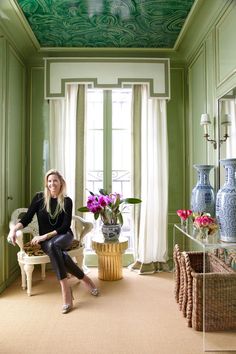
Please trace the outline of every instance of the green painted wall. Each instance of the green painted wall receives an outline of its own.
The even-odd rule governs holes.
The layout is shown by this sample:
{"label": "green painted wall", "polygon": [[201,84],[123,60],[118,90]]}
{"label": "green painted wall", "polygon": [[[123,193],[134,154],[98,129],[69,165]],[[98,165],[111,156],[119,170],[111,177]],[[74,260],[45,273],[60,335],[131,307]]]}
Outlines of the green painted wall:
{"label": "green painted wall", "polygon": [[28,192],[29,197],[28,202],[29,202],[34,194],[38,191],[43,189],[43,180],[45,172],[48,170],[48,145],[49,123],[49,103],[44,98],[44,67],[31,67],[30,86],[30,122],[29,124],[30,128],[28,132],[30,136],[29,140],[30,144],[29,146],[30,154],[30,180]]}
{"label": "green painted wall", "polygon": [[7,243],[6,238],[10,216],[12,211],[24,204],[25,188],[25,110],[26,103],[25,100],[25,86],[26,80],[25,65],[15,50],[3,35],[0,39],[0,105],[1,109],[0,113],[1,123],[1,169],[0,186],[1,190],[0,197],[0,217],[1,221],[0,228],[0,292],[18,275],[19,271],[16,254],[18,249],[11,246]]}
{"label": "green painted wall", "polygon": [[218,0],[211,3],[211,10],[209,7],[209,2],[204,2],[200,12],[198,16],[205,14],[202,20],[205,24],[207,14],[210,9],[211,18],[211,26],[206,33],[203,34],[200,42],[197,31],[193,32],[199,25],[199,16],[191,25],[191,29],[192,41],[185,45],[184,52],[185,56],[189,58],[187,62],[187,69],[188,75],[187,79],[188,87],[188,112],[189,124],[188,128],[189,152],[189,194],[196,182],[197,177],[195,172],[192,167],[194,163],[205,163],[215,165],[215,170],[211,174],[211,182],[217,192],[219,185],[218,175],[219,157],[221,157],[221,152],[218,145],[217,149],[214,149],[212,144],[206,141],[203,136],[203,129],[200,125],[200,117],[202,113],[210,113],[211,122],[210,137],[214,139],[218,140],[218,97],[223,95],[231,88],[236,86],[236,64],[235,59],[236,55],[235,40],[232,25],[236,20],[236,1],[219,2]]}
{"label": "green painted wall", "polygon": [[[206,163],[207,157],[207,145],[203,138],[203,130],[200,126],[200,120],[201,114],[207,112],[205,101],[206,93],[205,70],[205,53],[202,47],[198,54],[188,68],[189,88],[189,122],[188,129],[189,133],[189,138],[191,142],[191,151],[190,168],[194,164],[201,164]],[[195,182],[197,180],[194,178]]]}
{"label": "green painted wall", "polygon": [[[6,208],[6,215],[8,221],[12,212],[12,211],[19,207],[24,203],[25,187],[24,179],[25,173],[25,102],[25,67],[21,60],[13,48],[9,44],[7,47],[7,63],[6,114],[6,168],[5,172],[6,176],[6,189],[7,193]],[[6,272],[7,279],[13,277],[18,269],[18,264],[16,260],[16,253],[18,249],[7,244],[8,264]]]}
{"label": "green painted wall", "polygon": [[169,193],[168,208],[169,212],[168,219],[168,246],[170,257],[172,253],[172,245],[173,227],[174,223],[178,222],[178,217],[176,213],[176,210],[188,207],[187,193],[187,177],[186,173],[187,169],[186,167],[187,161],[185,137],[186,133],[185,106],[185,75],[184,68],[171,68],[171,99],[167,105],[167,117],[168,137],[169,159]]}
{"label": "green painted wall", "polygon": [[[5,79],[6,81],[5,74],[5,46],[6,44],[4,38],[0,38],[0,130],[1,134],[0,147],[0,152],[1,160],[0,158],[1,167],[1,171],[4,171],[5,167],[5,158],[4,160],[5,152],[5,134],[3,133],[5,130],[5,109],[4,105],[5,93]],[[5,272],[6,268],[5,263],[5,227],[4,223],[5,217],[5,178],[4,173],[0,172],[0,192],[1,190],[0,197],[0,292],[3,287],[4,289]]]}

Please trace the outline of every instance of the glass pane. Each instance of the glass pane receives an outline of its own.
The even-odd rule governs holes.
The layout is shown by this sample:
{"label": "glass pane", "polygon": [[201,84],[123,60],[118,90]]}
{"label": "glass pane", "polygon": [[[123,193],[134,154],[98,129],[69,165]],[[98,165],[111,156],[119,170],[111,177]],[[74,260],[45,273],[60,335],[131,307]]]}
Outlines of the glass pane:
{"label": "glass pane", "polygon": [[112,166],[113,170],[129,170],[131,165],[131,138],[130,134],[131,134],[130,130],[113,130],[112,133],[112,143],[113,141],[112,148]]}
{"label": "glass pane", "polygon": [[87,160],[86,158],[87,171],[103,170],[103,130],[92,129],[87,131],[87,137],[86,152]]}
{"label": "glass pane", "polygon": [[[103,186],[103,90],[88,90],[87,94],[86,125],[86,147],[85,145],[86,157],[85,159],[86,163],[86,168],[85,187],[90,191],[97,193],[99,189]],[[88,192],[87,190],[86,196],[87,198]]]}
{"label": "glass pane", "polygon": [[131,121],[130,116],[131,118],[131,110],[132,90],[130,89],[124,89],[120,90],[113,90],[112,93],[112,113],[113,111],[112,123],[113,129],[130,129]]}
{"label": "glass pane", "polygon": [[[124,197],[131,197],[131,125],[131,111],[132,89],[123,89],[121,90],[116,90],[112,91],[112,191],[119,193]],[[126,205],[122,212],[123,218],[122,235],[128,238],[129,242],[129,250],[133,250],[134,246],[133,241],[132,218],[131,210],[132,206]]]}
{"label": "glass pane", "polygon": [[103,129],[103,90],[88,90],[87,93],[87,118],[88,116],[87,123],[87,128],[90,129]]}
{"label": "glass pane", "polygon": [[[119,90],[113,90],[112,93],[112,190],[120,193],[125,197],[130,196],[131,184],[130,178],[131,170],[130,172],[131,166],[131,109],[132,89],[121,89]],[[126,195],[123,193],[129,193]]]}

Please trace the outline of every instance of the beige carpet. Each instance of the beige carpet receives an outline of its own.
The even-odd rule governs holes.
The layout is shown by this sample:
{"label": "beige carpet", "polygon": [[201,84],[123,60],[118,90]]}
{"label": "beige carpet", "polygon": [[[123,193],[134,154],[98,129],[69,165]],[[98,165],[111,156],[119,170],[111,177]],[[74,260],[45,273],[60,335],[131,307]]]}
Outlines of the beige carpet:
{"label": "beige carpet", "polygon": [[173,275],[169,273],[158,273],[154,275],[139,275],[124,268],[124,279],[113,282],[98,281],[97,276],[97,269],[92,268],[89,274],[101,290],[101,295],[97,298],[90,295],[83,285],[73,277],[70,280],[75,298],[73,311],[65,315],[61,315],[61,299],[59,285],[53,273],[48,270],[46,280],[41,282],[39,272],[35,272],[33,280],[33,296],[29,297],[20,287],[20,278],[0,295],[0,354],[68,354],[72,353],[83,354],[197,354],[203,353],[203,339],[201,332],[197,332],[187,327],[186,322],[179,310],[173,295],[174,286]]}

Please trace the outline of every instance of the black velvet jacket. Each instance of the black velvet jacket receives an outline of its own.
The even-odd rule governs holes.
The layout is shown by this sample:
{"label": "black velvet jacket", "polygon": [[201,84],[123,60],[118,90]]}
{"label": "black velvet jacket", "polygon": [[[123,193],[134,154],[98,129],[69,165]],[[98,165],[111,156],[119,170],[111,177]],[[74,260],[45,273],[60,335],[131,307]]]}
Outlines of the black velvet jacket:
{"label": "black velvet jacket", "polygon": [[[68,231],[72,233],[71,228],[70,230],[72,215],[72,201],[70,197],[65,197],[64,203],[64,207],[65,211],[63,211],[57,216],[53,219],[51,218],[44,205],[44,197],[43,192],[38,192],[34,197],[29,207],[27,212],[20,221],[23,225],[25,227],[31,222],[35,213],[36,213],[38,221],[39,229],[39,234],[42,235],[50,232],[56,230],[58,234],[64,234]],[[57,198],[51,198],[50,202],[51,214],[53,215],[57,205]]]}

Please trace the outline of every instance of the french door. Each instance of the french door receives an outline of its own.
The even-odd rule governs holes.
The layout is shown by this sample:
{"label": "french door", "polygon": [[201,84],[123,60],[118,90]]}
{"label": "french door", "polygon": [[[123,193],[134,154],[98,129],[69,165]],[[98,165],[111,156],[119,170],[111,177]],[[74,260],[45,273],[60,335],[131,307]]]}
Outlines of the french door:
{"label": "french door", "polygon": [[[85,140],[86,144],[85,153],[85,185],[87,189],[87,196],[90,191],[97,194],[99,189],[103,188],[108,192],[114,192],[119,193],[124,197],[128,197],[132,196],[131,169],[132,164],[131,145],[131,111],[132,89],[128,88],[126,89],[115,89],[111,90],[89,89],[87,93],[86,120],[85,128],[86,134]],[[129,238],[129,247],[133,250],[132,223],[130,210],[128,206],[123,214],[124,218],[124,224],[122,230],[123,234]],[[89,249],[90,242],[87,238],[87,243],[86,248]]]}

